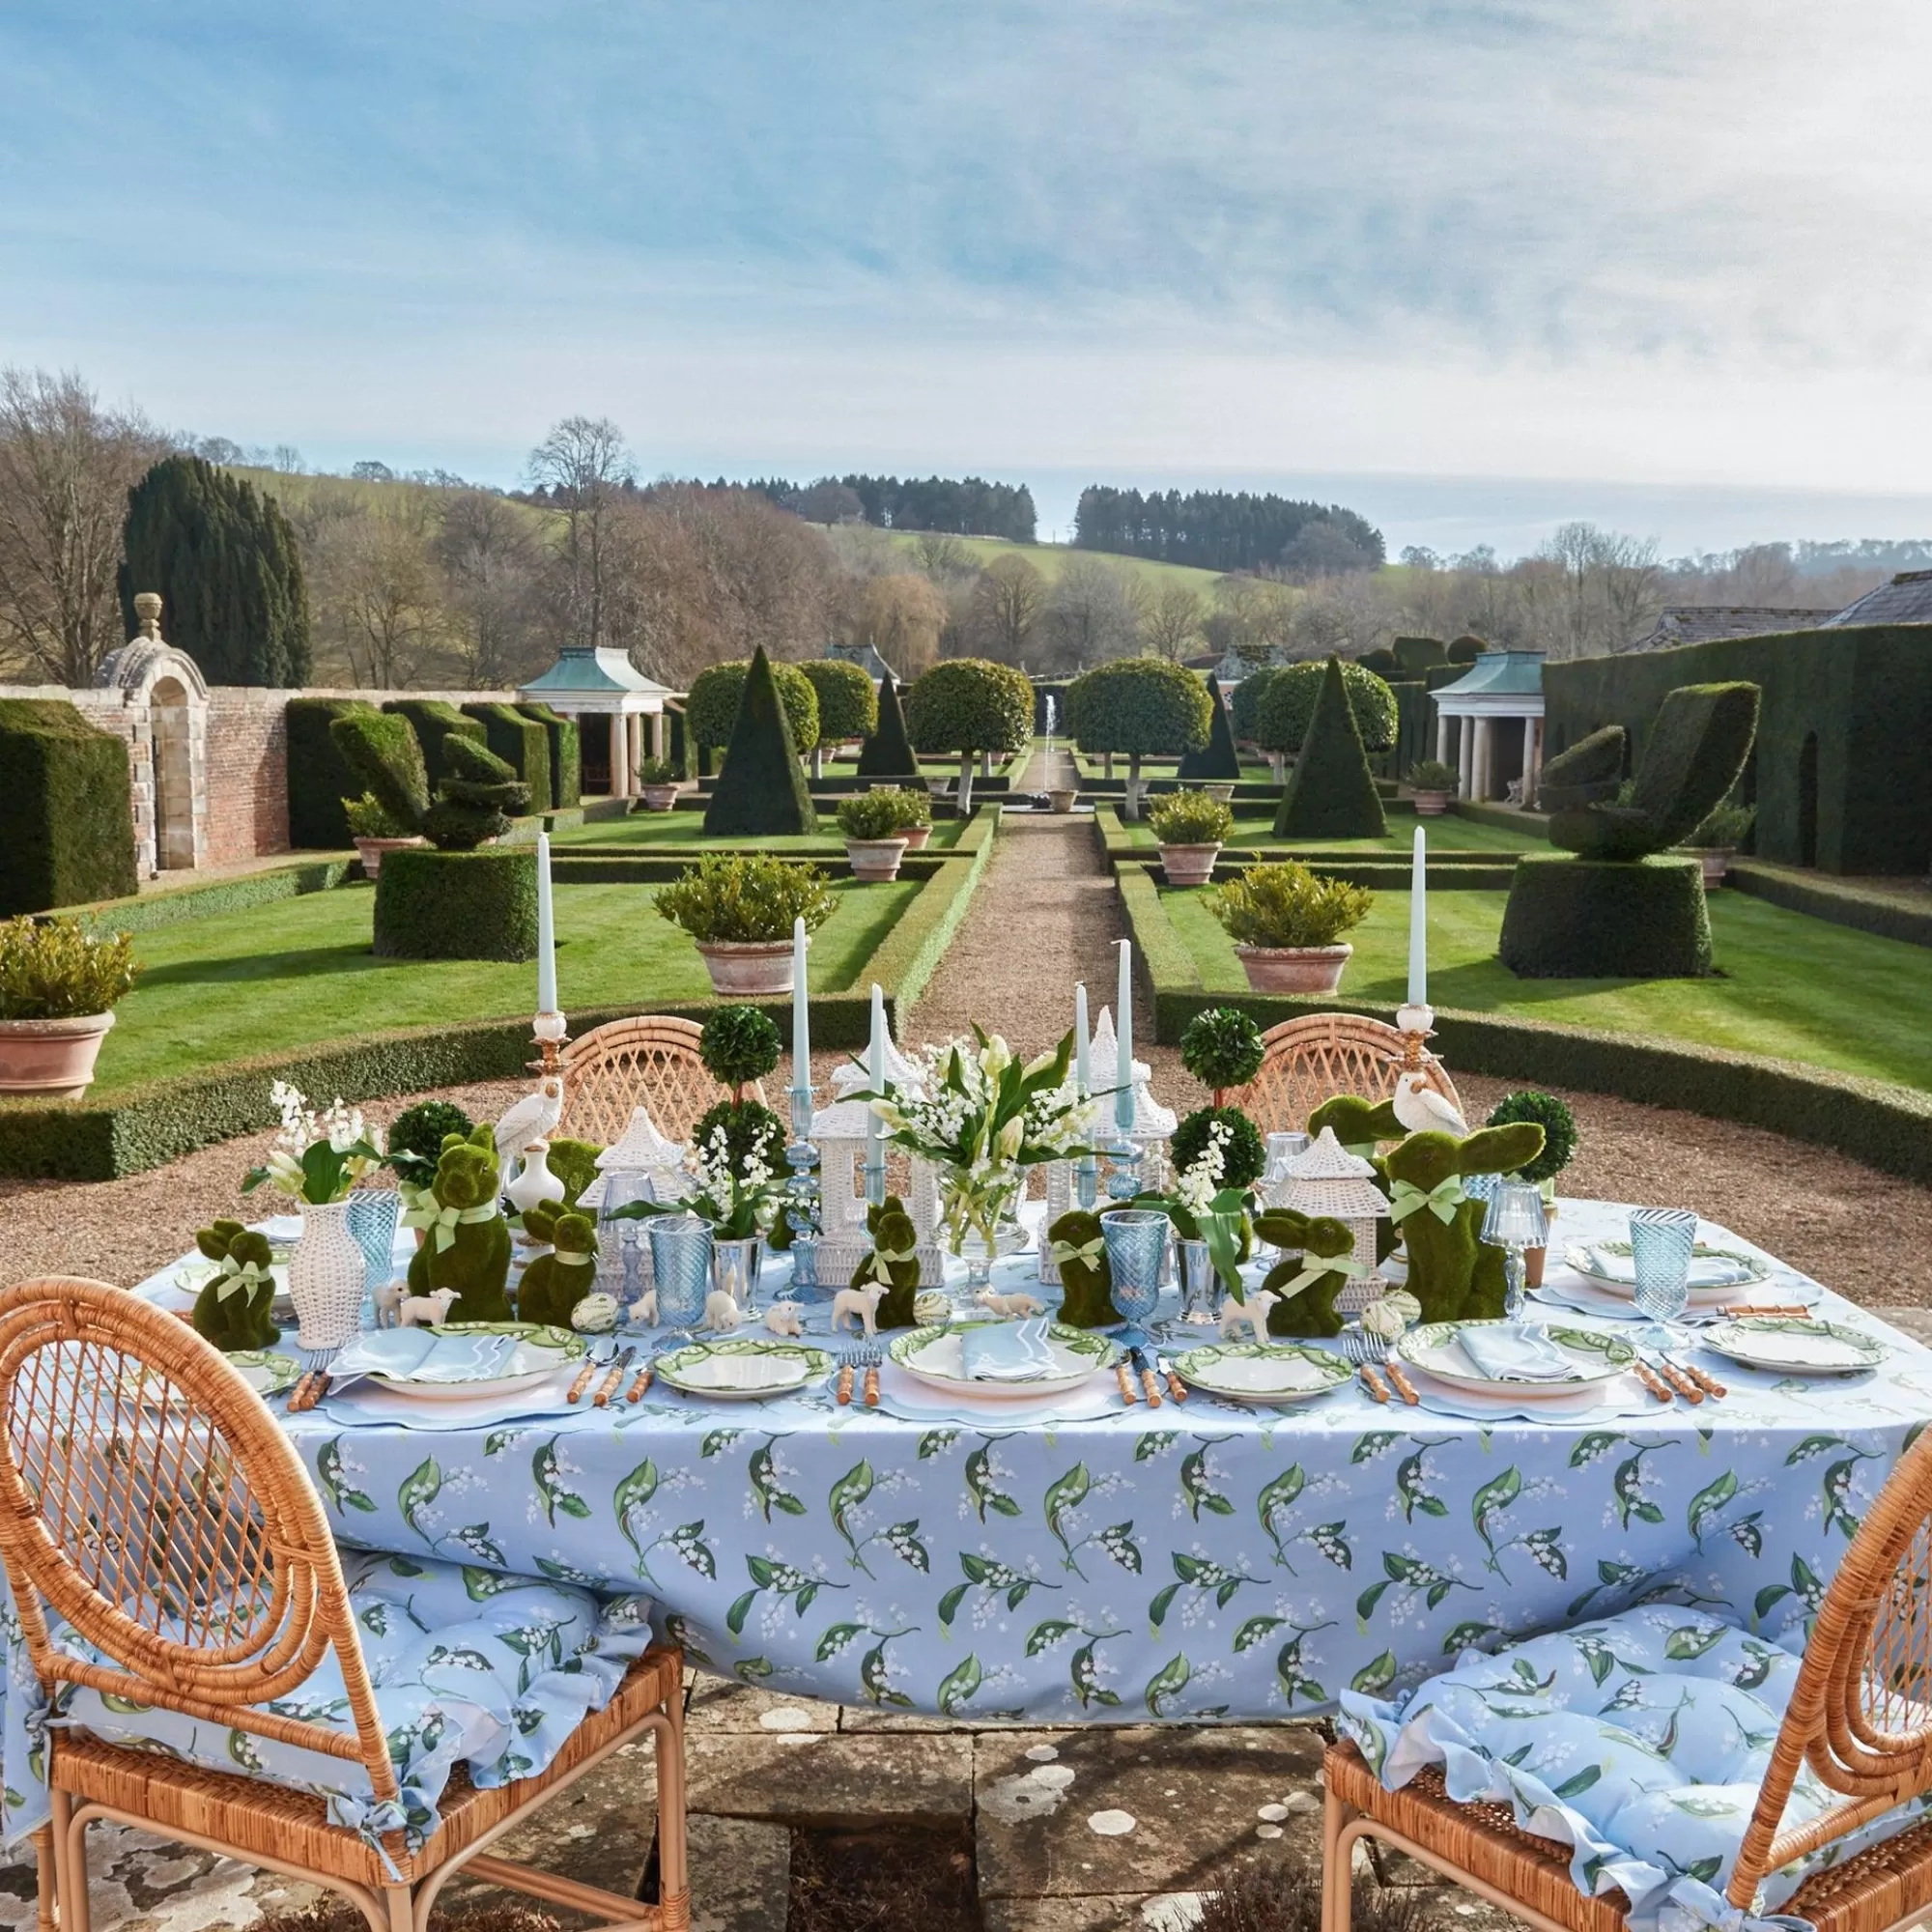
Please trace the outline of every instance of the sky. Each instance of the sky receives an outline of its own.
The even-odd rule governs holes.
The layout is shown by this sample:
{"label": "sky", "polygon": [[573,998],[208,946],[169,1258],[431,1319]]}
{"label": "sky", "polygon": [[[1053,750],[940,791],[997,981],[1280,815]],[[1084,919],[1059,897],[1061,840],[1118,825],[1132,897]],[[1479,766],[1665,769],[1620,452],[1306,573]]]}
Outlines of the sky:
{"label": "sky", "polygon": [[978,0],[976,5],[579,0],[572,8],[342,0],[303,9],[195,1],[8,0],[0,19],[0,362],[73,368],[168,426],[299,449],[318,468],[372,457],[509,484],[551,421],[578,412],[619,421],[645,475],[973,470],[1034,483],[1044,529],[1065,528],[1082,482],[1283,488],[1358,506],[1402,544],[1521,552],[1566,517],[1584,516],[1683,552],[1772,538],[1932,535],[1932,120],[1922,106],[1932,11],[1917,0]]}

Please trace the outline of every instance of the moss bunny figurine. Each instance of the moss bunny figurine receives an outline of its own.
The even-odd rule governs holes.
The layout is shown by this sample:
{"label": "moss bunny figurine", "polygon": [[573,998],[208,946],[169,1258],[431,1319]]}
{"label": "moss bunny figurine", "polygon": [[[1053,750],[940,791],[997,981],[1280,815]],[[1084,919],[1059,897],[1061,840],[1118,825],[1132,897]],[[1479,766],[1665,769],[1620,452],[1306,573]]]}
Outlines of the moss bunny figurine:
{"label": "moss bunny figurine", "polygon": [[1365,1158],[1374,1158],[1378,1143],[1402,1140],[1406,1131],[1397,1118],[1391,1100],[1372,1103],[1358,1096],[1342,1094],[1331,1098],[1310,1114],[1306,1127],[1311,1139],[1319,1138],[1324,1128],[1332,1128],[1336,1139],[1347,1151]]}
{"label": "moss bunny figurine", "polygon": [[1533,1122],[1475,1131],[1465,1138],[1435,1130],[1414,1132],[1389,1152],[1384,1163],[1389,1182],[1391,1219],[1403,1236],[1407,1257],[1406,1287],[1421,1304],[1423,1322],[1501,1317],[1506,1295],[1503,1251],[1479,1240],[1487,1203],[1466,1197],[1461,1183],[1465,1175],[1513,1173],[1536,1158],[1542,1150],[1544,1129]]}
{"label": "moss bunny figurine", "polygon": [[1047,1231],[1051,1256],[1058,1268],[1064,1297],[1058,1319],[1073,1327],[1092,1328],[1114,1324],[1122,1319],[1111,1300],[1112,1274],[1098,1213],[1076,1208],[1058,1217]]}
{"label": "moss bunny figurine", "polygon": [[874,1282],[887,1283],[887,1291],[878,1303],[874,1324],[879,1329],[916,1326],[914,1305],[922,1270],[916,1253],[918,1232],[899,1196],[890,1194],[881,1205],[867,1208],[866,1222],[874,1245],[853,1272],[849,1286],[861,1289]]}
{"label": "moss bunny figurine", "polygon": [[546,1158],[551,1171],[564,1185],[563,1208],[575,1208],[585,1190],[597,1177],[596,1157],[606,1150],[597,1144],[567,1138],[554,1138],[550,1141]]}
{"label": "moss bunny figurine", "polygon": [[557,1203],[544,1202],[529,1209],[524,1217],[526,1230],[532,1238],[553,1244],[553,1250],[532,1260],[524,1271],[517,1295],[518,1319],[570,1329],[573,1310],[594,1287],[597,1269],[598,1240],[595,1226],[586,1215],[563,1210]]}
{"label": "moss bunny figurine", "polygon": [[1353,1233],[1344,1222],[1327,1216],[1312,1217],[1293,1210],[1272,1209],[1264,1213],[1256,1223],[1257,1233],[1271,1245],[1291,1251],[1267,1272],[1261,1287],[1280,1297],[1268,1311],[1267,1327],[1271,1335],[1299,1338],[1327,1337],[1340,1333],[1345,1321],[1335,1306],[1336,1295],[1365,1267],[1353,1259]]}
{"label": "moss bunny figurine", "polygon": [[427,1232],[408,1269],[410,1294],[423,1296],[440,1288],[455,1289],[458,1298],[446,1312],[447,1322],[505,1321],[513,1319],[506,1289],[512,1255],[511,1235],[501,1212],[498,1166],[492,1126],[483,1123],[469,1136],[445,1136],[431,1187],[419,1193],[405,1222]]}
{"label": "moss bunny figurine", "polygon": [[240,1221],[223,1219],[196,1233],[196,1247],[204,1257],[220,1264],[220,1270],[199,1291],[190,1319],[196,1332],[223,1352],[267,1349],[279,1339],[279,1330],[270,1314],[274,1291],[270,1241],[264,1234],[247,1232]]}

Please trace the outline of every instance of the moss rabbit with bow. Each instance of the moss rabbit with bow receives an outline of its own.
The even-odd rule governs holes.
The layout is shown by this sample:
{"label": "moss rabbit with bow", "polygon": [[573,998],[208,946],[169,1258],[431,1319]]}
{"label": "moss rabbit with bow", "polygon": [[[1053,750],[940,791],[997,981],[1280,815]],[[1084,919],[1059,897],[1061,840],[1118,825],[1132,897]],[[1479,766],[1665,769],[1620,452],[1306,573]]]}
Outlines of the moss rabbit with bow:
{"label": "moss rabbit with bow", "polygon": [[425,1236],[408,1269],[410,1293],[422,1297],[442,1287],[456,1290],[458,1297],[444,1317],[448,1322],[504,1321],[513,1319],[506,1289],[512,1255],[512,1241],[498,1194],[500,1176],[493,1127],[483,1123],[467,1138],[452,1134],[444,1138],[432,1186],[417,1193],[403,1221]]}
{"label": "moss rabbit with bow", "polygon": [[197,1333],[223,1352],[266,1349],[277,1342],[280,1331],[271,1315],[274,1287],[271,1272],[271,1247],[266,1235],[248,1232],[239,1220],[221,1219],[195,1234],[196,1248],[205,1258],[219,1264],[219,1271],[198,1291],[190,1321]]}
{"label": "moss rabbit with bow", "polygon": [[1479,1239],[1488,1203],[1467,1197],[1462,1183],[1467,1175],[1514,1173],[1536,1158],[1543,1147],[1544,1129],[1533,1122],[1479,1130],[1463,1138],[1435,1129],[1413,1133],[1390,1151],[1383,1162],[1389,1185],[1391,1221],[1401,1230],[1407,1255],[1407,1288],[1421,1305],[1423,1322],[1501,1317],[1506,1297],[1503,1252]]}
{"label": "moss rabbit with bow", "polygon": [[1353,1232],[1344,1221],[1328,1216],[1309,1216],[1294,1210],[1271,1209],[1260,1216],[1255,1229],[1264,1241],[1290,1252],[1268,1271],[1261,1287],[1280,1297],[1267,1314],[1268,1333],[1296,1339],[1339,1335],[1345,1323],[1335,1305],[1337,1294],[1368,1267],[1353,1256]]}
{"label": "moss rabbit with bow", "polygon": [[1112,1275],[1103,1233],[1097,1212],[1074,1208],[1057,1218],[1047,1232],[1050,1258],[1057,1266],[1063,1294],[1059,1320],[1074,1327],[1092,1328],[1114,1324],[1122,1319],[1111,1300]]}
{"label": "moss rabbit with bow", "polygon": [[517,1299],[519,1320],[568,1328],[576,1306],[595,1286],[599,1244],[595,1226],[586,1215],[566,1209],[560,1203],[541,1202],[524,1214],[525,1230],[531,1238],[552,1244],[552,1251],[531,1261],[523,1273]]}
{"label": "moss rabbit with bow", "polygon": [[917,1255],[917,1230],[900,1197],[889,1194],[881,1205],[867,1208],[866,1224],[874,1247],[855,1268],[849,1286],[860,1289],[877,1281],[887,1284],[887,1291],[878,1303],[874,1324],[879,1329],[916,1326],[914,1305],[922,1270]]}

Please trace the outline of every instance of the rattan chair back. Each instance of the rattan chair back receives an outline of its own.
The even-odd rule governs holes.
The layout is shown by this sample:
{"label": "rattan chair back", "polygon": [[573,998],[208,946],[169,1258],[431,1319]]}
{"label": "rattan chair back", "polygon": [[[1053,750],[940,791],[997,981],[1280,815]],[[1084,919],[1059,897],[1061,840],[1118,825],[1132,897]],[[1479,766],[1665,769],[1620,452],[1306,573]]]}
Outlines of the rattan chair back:
{"label": "rattan chair back", "polygon": [[[671,1140],[688,1141],[698,1119],[730,1093],[706,1070],[699,1054],[700,1025],[677,1016],[646,1015],[607,1022],[566,1045],[561,1055],[565,1103],[557,1134],[610,1146],[623,1136],[637,1105],[645,1105],[658,1130]],[[754,1085],[750,1094],[763,1104],[764,1089]]]}
{"label": "rattan chair back", "polygon": [[[306,1473],[264,1403],[233,1365],[183,1321],[104,1282],[50,1276],[0,1291],[0,1551],[35,1670],[48,1689],[65,1682],[365,1764],[379,1801],[399,1795],[333,1542]],[[296,1691],[333,1648],[355,1732],[329,1729],[262,1708]],[[61,1620],[107,1662],[82,1660],[52,1640],[50,1619]]]}
{"label": "rattan chair back", "polygon": [[[1852,1831],[1932,1786],[1932,1431],[1908,1449],[1864,1519],[1818,1608],[1799,1675],[1740,1854],[1728,1893],[1734,1904],[1747,1905],[1764,1874]],[[1780,1833],[1778,1828],[1795,1777],[1804,1764],[1843,1801],[1804,1825]]]}
{"label": "rattan chair back", "polygon": [[[1277,1024],[1264,1033],[1264,1061],[1253,1080],[1228,1094],[1227,1103],[1244,1111],[1262,1132],[1306,1129],[1308,1115],[1327,1100],[1344,1094],[1373,1102],[1393,1097],[1403,1059],[1404,1037],[1396,1027],[1370,1017],[1339,1013],[1316,1013]],[[1453,1081],[1433,1056],[1423,1062],[1429,1086],[1462,1111]]]}

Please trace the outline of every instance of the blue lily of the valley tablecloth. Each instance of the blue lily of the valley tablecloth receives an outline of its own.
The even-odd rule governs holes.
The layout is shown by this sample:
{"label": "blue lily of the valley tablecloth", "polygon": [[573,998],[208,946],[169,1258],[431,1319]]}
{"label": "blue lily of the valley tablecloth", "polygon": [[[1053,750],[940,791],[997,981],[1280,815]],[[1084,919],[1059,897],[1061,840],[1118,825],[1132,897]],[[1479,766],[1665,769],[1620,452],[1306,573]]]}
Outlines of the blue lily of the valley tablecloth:
{"label": "blue lily of the valley tablecloth", "polygon": [[[1373,1403],[1356,1387],[1279,1412],[1192,1398],[1050,1426],[917,1423],[833,1404],[829,1390],[777,1404],[696,1404],[656,1388],[642,1405],[438,1432],[309,1414],[287,1425],[346,1543],[653,1597],[668,1634],[722,1674],[803,1694],[975,1719],[1251,1720],[1329,1710],[1344,1688],[1382,1695],[1444,1667],[1462,1649],[1657,1600],[1712,1609],[1761,1634],[1795,1641],[1894,1461],[1932,1413],[1932,1353],[1830,1296],[1820,1312],[1883,1334],[1894,1350],[1878,1372],[1855,1378],[1778,1378],[1706,1360],[1732,1389],[1727,1400],[1558,1425],[1468,1421]],[[1617,1234],[1626,1209],[1565,1202],[1565,1238]],[[33,1817],[32,1779],[10,1723],[6,1782],[15,1829]],[[1001,1287],[1019,1287],[1031,1258],[1003,1264]]]}

